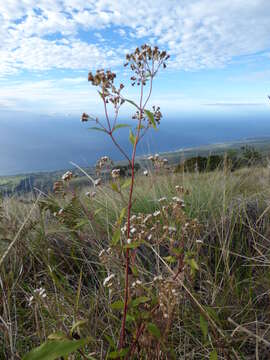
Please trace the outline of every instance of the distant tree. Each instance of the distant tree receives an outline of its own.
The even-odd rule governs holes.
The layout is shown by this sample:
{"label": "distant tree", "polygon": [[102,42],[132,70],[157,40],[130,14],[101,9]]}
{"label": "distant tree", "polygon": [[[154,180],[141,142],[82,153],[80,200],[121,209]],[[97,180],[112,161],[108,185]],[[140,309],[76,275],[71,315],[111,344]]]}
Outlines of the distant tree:
{"label": "distant tree", "polygon": [[241,148],[242,153],[241,154],[242,166],[249,166],[261,163],[262,161],[262,155],[256,148],[252,146],[247,145],[242,147]]}

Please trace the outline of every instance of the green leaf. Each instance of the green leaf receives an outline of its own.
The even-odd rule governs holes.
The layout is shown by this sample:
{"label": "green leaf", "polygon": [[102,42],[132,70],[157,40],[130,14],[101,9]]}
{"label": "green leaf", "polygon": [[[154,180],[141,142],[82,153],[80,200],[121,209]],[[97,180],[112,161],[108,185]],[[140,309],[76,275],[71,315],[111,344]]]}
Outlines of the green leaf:
{"label": "green leaf", "polygon": [[130,125],[126,124],[117,124],[113,129],[113,131],[117,129],[122,128],[130,127]]}
{"label": "green leaf", "polygon": [[114,310],[122,310],[124,307],[124,302],[120,300],[118,300],[111,304],[111,308]]}
{"label": "green leaf", "polygon": [[193,270],[199,270],[199,267],[196,261],[194,261],[196,260],[192,258],[190,261],[190,265]]}
{"label": "green leaf", "polygon": [[200,316],[200,326],[203,336],[205,342],[207,340],[208,332],[208,323],[206,319],[201,315]]}
{"label": "green leaf", "polygon": [[215,349],[210,353],[209,360],[218,360],[218,355],[216,350]]}
{"label": "green leaf", "polygon": [[73,325],[70,331],[71,335],[73,333],[75,329],[84,325],[88,323],[88,321],[84,319],[85,320],[80,320],[78,321],[74,324]]}
{"label": "green leaf", "polygon": [[111,245],[113,246],[117,245],[118,241],[119,243],[121,232],[122,231],[118,228],[119,229],[116,229],[112,237],[111,241]]}
{"label": "green leaf", "polygon": [[122,189],[124,189],[130,186],[131,184],[132,179],[131,181],[131,179],[127,179],[121,186]]}
{"label": "green leaf", "polygon": [[139,108],[139,107],[134,101],[126,99],[124,99],[125,101],[131,104],[137,108],[138,110]]}
{"label": "green leaf", "polygon": [[153,323],[148,323],[147,326],[148,331],[152,334],[150,335],[152,335],[158,339],[160,339],[161,335],[159,328]]}
{"label": "green leaf", "polygon": [[44,343],[39,347],[32,350],[27,354],[23,358],[23,360],[54,360],[60,357],[66,356],[72,353],[81,348],[91,341],[90,337],[85,339],[77,340],[49,340]]}
{"label": "green leaf", "polygon": [[151,300],[149,297],[148,297],[143,296],[139,297],[133,300],[132,301],[130,305],[132,306],[130,307],[136,307],[143,303],[145,303]]}
{"label": "green leaf", "polygon": [[122,209],[118,220],[119,222],[119,224],[121,224],[126,212],[126,207]]}
{"label": "green leaf", "polygon": [[117,359],[117,358],[126,356],[129,350],[128,348],[125,348],[123,349],[111,352],[109,354],[108,358],[111,359]]}
{"label": "green leaf", "polygon": [[55,332],[57,333],[53,333],[48,336],[48,339],[51,340],[63,340],[67,339],[67,335],[65,333],[61,332]]}
{"label": "green leaf", "polygon": [[110,336],[106,334],[104,336],[108,342],[111,348],[115,349],[116,347],[116,345],[114,339]]}
{"label": "green leaf", "polygon": [[155,130],[157,130],[156,121],[155,123],[154,115],[151,111],[147,110],[144,110],[144,111],[150,122]]}
{"label": "green leaf", "polygon": [[119,193],[118,185],[114,182],[112,182],[111,185],[112,190]]}
{"label": "green leaf", "polygon": [[175,263],[177,261],[175,257],[171,256],[166,256],[168,257],[164,257],[164,260],[169,263]]}
{"label": "green leaf", "polygon": [[129,244],[127,244],[123,247],[126,249],[134,249],[139,247],[143,242],[144,241],[139,240],[141,241],[133,241]]}
{"label": "green leaf", "polygon": [[92,127],[88,129],[91,130],[99,131],[107,133],[107,131],[105,129],[97,127]]}
{"label": "green leaf", "polygon": [[129,139],[133,146],[134,145],[135,145],[136,138],[133,133],[131,129],[129,135]]}
{"label": "green leaf", "polygon": [[138,270],[136,266],[130,266],[132,273],[136,278],[139,274]]}

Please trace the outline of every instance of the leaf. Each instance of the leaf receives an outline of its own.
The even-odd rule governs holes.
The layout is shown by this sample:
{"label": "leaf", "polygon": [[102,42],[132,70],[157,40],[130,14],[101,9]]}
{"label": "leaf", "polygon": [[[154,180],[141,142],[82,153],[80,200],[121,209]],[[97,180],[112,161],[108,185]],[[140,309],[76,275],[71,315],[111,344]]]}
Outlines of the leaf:
{"label": "leaf", "polygon": [[23,358],[23,360],[54,360],[60,357],[66,356],[72,353],[81,348],[91,341],[90,337],[85,339],[77,340],[49,340],[44,343],[39,347],[32,350],[27,354]]}
{"label": "leaf", "polygon": [[203,336],[205,342],[207,340],[208,330],[208,323],[206,319],[201,315],[200,316],[200,326]]}
{"label": "leaf", "polygon": [[137,298],[133,300],[132,299],[131,306],[132,307],[136,307],[141,304],[144,303],[145,303],[151,300],[149,297],[142,296]]}
{"label": "leaf", "polygon": [[108,132],[104,129],[97,127],[92,127],[88,129],[91,130],[99,131],[107,133]]}
{"label": "leaf", "polygon": [[125,215],[126,211],[126,207],[122,209],[120,214],[119,217],[118,222],[119,226],[120,226]]}
{"label": "leaf", "polygon": [[115,349],[116,347],[116,345],[113,338],[110,336],[106,334],[104,336],[108,342],[111,348]]}
{"label": "leaf", "polygon": [[154,129],[157,130],[156,121],[155,123],[154,115],[151,111],[147,110],[144,110],[144,111],[148,118]]}
{"label": "leaf", "polygon": [[111,304],[111,308],[114,310],[122,310],[124,307],[124,302],[120,300],[118,300]]}
{"label": "leaf", "polygon": [[112,190],[116,192],[120,192],[119,191],[117,184],[114,182],[112,182],[111,185]]}
{"label": "leaf", "polygon": [[113,246],[117,245],[118,241],[119,243],[121,232],[122,231],[118,228],[119,229],[116,229],[112,237],[111,241],[111,245]]}
{"label": "leaf", "polygon": [[73,333],[75,329],[84,325],[87,324],[88,321],[84,319],[85,320],[80,320],[75,323],[72,327],[70,331],[71,335]]}
{"label": "leaf", "polygon": [[190,261],[190,265],[193,270],[199,270],[199,267],[196,261],[194,261],[196,260],[192,258]]}
{"label": "leaf", "polygon": [[117,358],[126,356],[129,350],[128,348],[125,348],[123,349],[111,352],[109,354],[108,358],[111,359],[119,359]]}
{"label": "leaf", "polygon": [[134,249],[139,247],[143,242],[144,241],[139,240],[141,241],[133,241],[129,244],[127,244],[123,247],[126,249]]}
{"label": "leaf", "polygon": [[117,129],[122,128],[130,127],[130,125],[126,124],[117,124],[113,129],[113,131]]}
{"label": "leaf", "polygon": [[161,335],[159,328],[153,323],[148,323],[147,326],[148,331],[155,337],[158,339],[160,339]]}
{"label": "leaf", "polygon": [[215,349],[210,353],[209,360],[218,360],[218,355],[216,350]]}
{"label": "leaf", "polygon": [[139,108],[139,107],[134,101],[126,99],[124,99],[125,101],[131,104],[137,108],[138,110]]}
{"label": "leaf", "polygon": [[133,146],[134,145],[135,145],[136,138],[133,133],[131,129],[129,135],[129,139]]}
{"label": "leaf", "polygon": [[57,333],[53,333],[48,336],[48,339],[51,340],[63,340],[67,339],[67,337],[65,333],[61,332],[55,332]]}
{"label": "leaf", "polygon": [[175,257],[171,256],[166,256],[168,257],[164,257],[164,260],[169,263],[175,263],[177,261]]}
{"label": "leaf", "polygon": [[121,186],[122,189],[124,189],[130,186],[131,184],[132,179],[131,181],[131,179],[127,179]]}

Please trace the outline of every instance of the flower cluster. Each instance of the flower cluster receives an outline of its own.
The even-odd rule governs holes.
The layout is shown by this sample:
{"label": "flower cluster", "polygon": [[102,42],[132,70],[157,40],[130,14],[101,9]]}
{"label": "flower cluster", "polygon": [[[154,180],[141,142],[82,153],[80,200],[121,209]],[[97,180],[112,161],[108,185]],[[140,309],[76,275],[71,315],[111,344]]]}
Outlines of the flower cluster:
{"label": "flower cluster", "polygon": [[156,154],[153,156],[154,155],[150,155],[147,159],[152,162],[152,163],[154,167],[154,168],[158,169],[162,168],[166,168],[168,164],[168,159],[166,158],[162,158],[158,155],[160,154]]}
{"label": "flower cluster", "polygon": [[47,296],[46,292],[44,288],[40,287],[41,288],[36,289],[33,291],[34,295],[30,296],[30,298],[28,300],[28,305],[31,306],[32,306],[35,300],[41,299],[45,299]]}
{"label": "flower cluster", "polygon": [[126,55],[126,62],[123,66],[130,66],[130,69],[135,73],[131,77],[132,86],[141,84],[146,85],[147,80],[154,77],[161,66],[166,67],[166,62],[169,58],[169,55],[167,55],[166,51],[160,51],[157,46],[153,47],[145,44],[140,47],[137,47],[133,53]]}
{"label": "flower cluster", "polygon": [[88,77],[88,81],[92,83],[92,85],[100,87],[101,91],[99,93],[104,102],[107,104],[110,102],[114,105],[115,109],[119,109],[119,108],[124,102],[124,100],[121,95],[121,91],[123,90],[124,86],[121,82],[119,88],[115,88],[114,81],[117,75],[109,70],[105,71],[104,69],[101,69],[97,70],[95,75],[91,72],[89,72]]}

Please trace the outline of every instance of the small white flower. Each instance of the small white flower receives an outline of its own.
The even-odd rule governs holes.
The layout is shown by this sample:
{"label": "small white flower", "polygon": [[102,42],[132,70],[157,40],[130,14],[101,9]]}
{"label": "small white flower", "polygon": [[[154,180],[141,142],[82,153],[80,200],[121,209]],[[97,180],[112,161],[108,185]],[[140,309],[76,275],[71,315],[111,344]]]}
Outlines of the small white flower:
{"label": "small white flower", "polygon": [[133,227],[130,229],[130,233],[133,235],[135,232],[136,234],[136,230],[137,231],[135,227]]}
{"label": "small white flower", "polygon": [[175,232],[178,230],[174,227],[171,226],[168,228],[169,232]]}
{"label": "small white flower", "polygon": [[142,285],[142,281],[138,280],[136,282],[137,285]]}
{"label": "small white flower", "polygon": [[158,202],[161,202],[159,203],[166,201],[168,199],[165,197],[163,197],[159,199]]}
{"label": "small white flower", "polygon": [[58,215],[61,215],[63,213],[64,209],[62,208],[58,211]]}
{"label": "small white flower", "polygon": [[159,276],[155,276],[153,280],[154,281],[162,281],[163,279],[162,275],[157,275]]}
{"label": "small white flower", "polygon": [[101,257],[105,254],[105,250],[103,249],[102,249],[99,254],[98,256]]}
{"label": "small white flower", "polygon": [[95,186],[99,186],[100,185],[102,181],[101,178],[99,178],[95,180],[94,183]]}
{"label": "small white flower", "polygon": [[111,173],[113,179],[114,178],[118,178],[120,175],[120,169],[113,169]]}
{"label": "small white flower", "polygon": [[184,203],[183,199],[180,198],[176,196],[172,198],[173,201],[177,203],[183,204]]}
{"label": "small white flower", "polygon": [[152,234],[150,234],[147,239],[150,241],[152,238],[153,237]]}
{"label": "small white flower", "polygon": [[163,163],[168,163],[168,159],[164,158],[163,161]]}
{"label": "small white flower", "polygon": [[112,253],[112,250],[110,246],[109,248],[106,249],[108,250],[106,250],[109,255],[113,254]]}
{"label": "small white flower", "polygon": [[121,233],[124,235],[127,229],[127,227],[125,224],[121,229]]}
{"label": "small white flower", "polygon": [[151,161],[155,160],[154,159],[154,158],[151,154],[147,159]]}
{"label": "small white flower", "polygon": [[199,239],[198,240],[197,238],[196,243],[201,244],[203,244],[203,240]]}
{"label": "small white flower", "polygon": [[145,175],[143,176],[148,176],[149,172],[148,174],[148,170],[144,170],[143,174]]}
{"label": "small white flower", "polygon": [[72,172],[70,171],[68,171],[62,175],[62,180],[65,181],[70,180],[72,177]]}
{"label": "small white flower", "polygon": [[152,218],[152,214],[148,214],[145,218],[143,222],[145,223],[149,222],[147,221],[150,220]]}
{"label": "small white flower", "polygon": [[129,237],[127,240],[127,244],[131,244],[132,241]]}
{"label": "small white flower", "polygon": [[137,216],[135,214],[131,216],[130,221],[132,221],[136,220]]}
{"label": "small white flower", "polygon": [[158,210],[154,212],[153,215],[155,217],[159,216],[159,215],[162,213]]}
{"label": "small white flower", "polygon": [[115,277],[115,274],[112,274],[110,275],[104,279],[103,284],[104,287],[110,287],[112,284],[111,280]]}
{"label": "small white flower", "polygon": [[85,195],[87,197],[88,197],[92,194],[90,192],[86,192]]}

